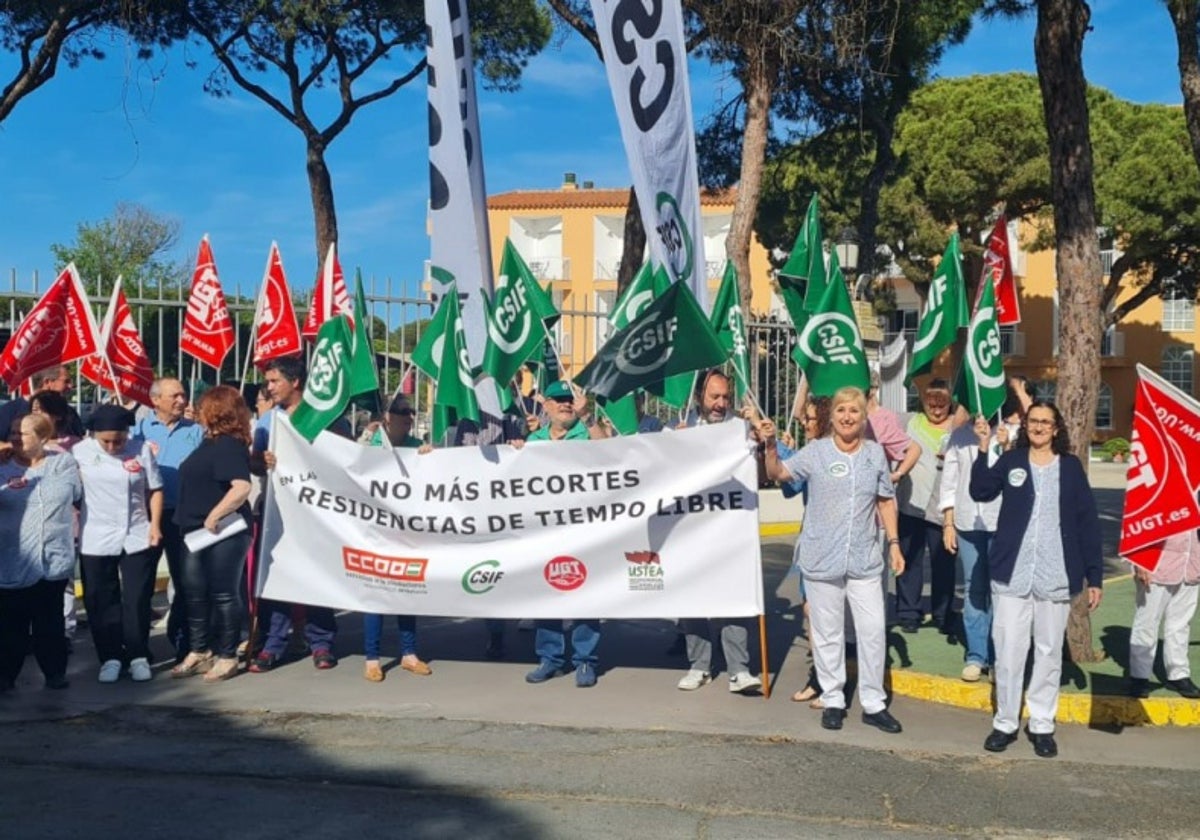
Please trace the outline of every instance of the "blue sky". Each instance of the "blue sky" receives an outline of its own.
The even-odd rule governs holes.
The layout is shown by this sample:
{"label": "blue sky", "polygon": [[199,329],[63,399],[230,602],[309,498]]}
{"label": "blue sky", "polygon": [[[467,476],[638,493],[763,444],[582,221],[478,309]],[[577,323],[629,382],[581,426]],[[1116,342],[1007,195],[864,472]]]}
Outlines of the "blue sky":
{"label": "blue sky", "polygon": [[[209,233],[220,274],[227,289],[252,296],[260,281],[270,241],[278,240],[291,285],[301,291],[310,290],[317,260],[300,132],[246,93],[218,100],[202,92],[203,79],[212,62],[198,47],[174,51],[143,65],[117,43],[106,60],[67,70],[22,102],[0,128],[0,288],[7,288],[10,272],[16,269],[19,285],[27,289],[35,269],[47,283],[54,269],[50,244],[72,242],[78,222],[104,219],[118,201],[135,202],[182,222],[181,240],[172,258],[191,263],[201,234]],[[562,36],[529,64],[520,93],[481,93],[480,109],[488,192],[558,187],[567,170],[602,187],[627,187],[629,176],[603,68],[579,37]],[[363,109],[327,153],[339,218],[341,259],[348,272],[358,265],[383,288],[386,277],[415,291],[429,248],[425,230],[427,147],[424,85],[418,81],[386,100]],[[1093,0],[1093,30],[1085,44],[1085,67],[1090,81],[1134,102],[1180,102],[1173,31],[1162,3],[1157,0]],[[1034,72],[1032,17],[1021,21],[978,21],[968,42],[950,51],[937,72],[944,77],[1018,70]],[[732,84],[704,64],[691,64],[694,112],[699,121]],[[0,56],[0,78],[10,78],[12,55]],[[399,71],[411,66],[412,56],[398,56],[393,63]],[[188,58],[200,62],[197,70],[186,67]]]}

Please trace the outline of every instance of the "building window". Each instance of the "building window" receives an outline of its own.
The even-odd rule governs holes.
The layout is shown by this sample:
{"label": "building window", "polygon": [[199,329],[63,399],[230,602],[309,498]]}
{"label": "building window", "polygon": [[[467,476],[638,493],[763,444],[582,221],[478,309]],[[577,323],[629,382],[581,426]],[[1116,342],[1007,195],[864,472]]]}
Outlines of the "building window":
{"label": "building window", "polygon": [[1095,427],[1098,429],[1112,429],[1113,397],[1111,387],[1106,383],[1101,382],[1099,392],[1095,420]]}
{"label": "building window", "polygon": [[1162,300],[1163,307],[1162,328],[1163,332],[1192,332],[1195,328],[1195,301],[1189,296],[1177,292],[1164,289]]}
{"label": "building window", "polygon": [[1194,351],[1190,348],[1174,346],[1165,348],[1162,355],[1161,374],[1171,384],[1188,394],[1193,394],[1193,385]]}

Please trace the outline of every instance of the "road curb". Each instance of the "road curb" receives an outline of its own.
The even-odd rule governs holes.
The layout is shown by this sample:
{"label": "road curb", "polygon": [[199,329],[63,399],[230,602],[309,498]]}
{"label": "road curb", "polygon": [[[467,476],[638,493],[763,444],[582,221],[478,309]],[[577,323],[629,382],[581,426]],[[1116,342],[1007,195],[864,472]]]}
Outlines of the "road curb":
{"label": "road curb", "polygon": [[[1152,698],[1140,699],[1108,695],[1060,694],[1056,722],[1097,726],[1200,726],[1200,701],[1181,698]],[[924,701],[990,713],[993,709],[991,683],[965,683],[957,679],[893,669],[890,673],[891,688],[894,694]]]}

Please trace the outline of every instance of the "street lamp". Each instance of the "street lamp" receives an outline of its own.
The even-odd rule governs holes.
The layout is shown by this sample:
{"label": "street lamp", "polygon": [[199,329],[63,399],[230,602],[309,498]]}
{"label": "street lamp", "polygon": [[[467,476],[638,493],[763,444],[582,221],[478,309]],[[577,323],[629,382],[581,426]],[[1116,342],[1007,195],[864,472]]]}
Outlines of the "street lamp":
{"label": "street lamp", "polygon": [[859,253],[859,238],[857,232],[854,228],[848,226],[843,228],[839,234],[835,247],[842,270],[845,275],[853,275],[857,273]]}

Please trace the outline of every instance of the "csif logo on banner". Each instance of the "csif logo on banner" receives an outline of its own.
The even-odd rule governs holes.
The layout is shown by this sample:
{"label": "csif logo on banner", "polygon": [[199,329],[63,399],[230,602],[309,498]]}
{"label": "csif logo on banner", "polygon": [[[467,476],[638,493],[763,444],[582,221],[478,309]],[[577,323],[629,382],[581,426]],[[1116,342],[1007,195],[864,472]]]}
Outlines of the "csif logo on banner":
{"label": "csif logo on banner", "polygon": [[863,351],[856,324],[850,316],[836,312],[818,313],[810,317],[799,337],[799,348],[812,362],[820,364],[855,364],[859,356]]}
{"label": "csif logo on banner", "polygon": [[694,250],[691,236],[676,199],[666,192],[659,192],[656,198],[656,231],[666,251],[675,277],[682,280],[690,277],[693,270]]}
{"label": "csif logo on banner", "polygon": [[302,395],[303,400],[317,411],[327,411],[341,404],[346,383],[346,374],[347,366],[343,358],[345,347],[344,343],[326,338],[320,340],[314,352],[311,368]]}
{"label": "csif logo on banner", "polygon": [[524,283],[518,278],[501,277],[502,285],[496,296],[494,307],[494,324],[490,320],[488,325],[490,338],[505,353],[515,353],[523,348],[528,338],[531,327],[531,315],[527,306]]}
{"label": "csif logo on banner", "polygon": [[648,374],[664,366],[670,358],[672,351],[674,338],[678,328],[678,320],[676,316],[661,313],[656,319],[624,337],[619,346],[614,362],[617,368],[625,374],[639,376]]}
{"label": "csif logo on banner", "polygon": [[470,567],[464,572],[461,582],[463,590],[467,593],[473,595],[481,595],[492,591],[499,583],[505,574],[498,560],[485,560]]}

